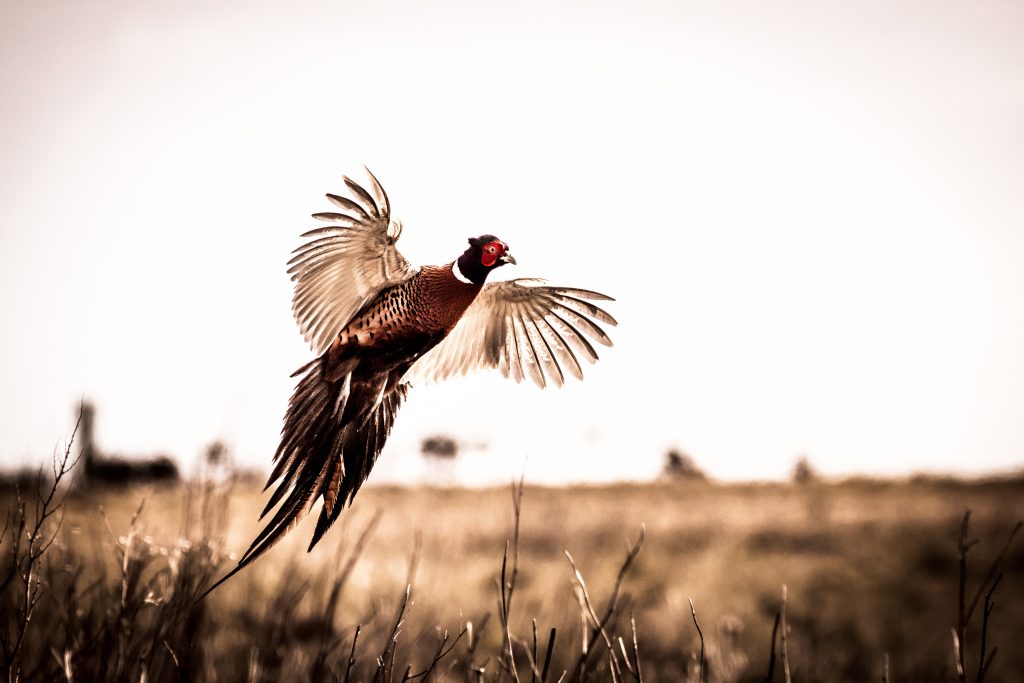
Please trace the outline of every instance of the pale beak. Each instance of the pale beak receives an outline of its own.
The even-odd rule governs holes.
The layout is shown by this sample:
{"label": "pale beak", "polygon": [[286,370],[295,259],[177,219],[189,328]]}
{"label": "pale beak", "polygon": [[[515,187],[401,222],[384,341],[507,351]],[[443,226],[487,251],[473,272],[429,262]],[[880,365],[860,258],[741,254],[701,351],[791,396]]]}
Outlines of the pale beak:
{"label": "pale beak", "polygon": [[508,263],[513,265],[517,265],[517,261],[511,254],[507,253],[500,257],[500,260],[505,263]]}

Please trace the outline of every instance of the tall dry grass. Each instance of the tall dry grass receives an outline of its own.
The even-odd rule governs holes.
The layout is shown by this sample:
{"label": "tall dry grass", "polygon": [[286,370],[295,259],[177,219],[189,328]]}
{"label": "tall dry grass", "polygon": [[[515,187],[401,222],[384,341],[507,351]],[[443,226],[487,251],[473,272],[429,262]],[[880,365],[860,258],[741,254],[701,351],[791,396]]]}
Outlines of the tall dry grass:
{"label": "tall dry grass", "polygon": [[1013,646],[1024,628],[1024,552],[1011,540],[1024,514],[1024,487],[1019,479],[969,483],[945,480],[718,486],[701,483],[495,490],[371,488],[364,491],[326,547],[304,554],[305,525],[261,560],[197,605],[195,600],[257,531],[258,487],[203,481],[163,490],[67,492],[70,446],[36,488],[6,497],[0,618],[6,679],[13,681],[197,680],[478,681],[1011,681],[1024,680],[1024,652]]}

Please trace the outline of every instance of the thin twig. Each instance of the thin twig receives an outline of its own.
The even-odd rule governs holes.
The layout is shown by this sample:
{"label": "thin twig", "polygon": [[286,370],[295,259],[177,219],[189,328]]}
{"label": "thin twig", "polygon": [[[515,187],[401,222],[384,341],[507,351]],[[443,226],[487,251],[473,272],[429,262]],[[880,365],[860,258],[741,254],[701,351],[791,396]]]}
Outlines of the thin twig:
{"label": "thin twig", "polygon": [[788,626],[786,616],[788,591],[786,585],[782,585],[782,592],[781,617],[781,656],[785,683],[791,683],[791,678],[788,654],[788,637],[787,639]]}
{"label": "thin twig", "polygon": [[382,514],[377,511],[360,534],[352,548],[340,572],[336,575],[331,584],[331,589],[323,611],[320,638],[320,645],[314,668],[314,678],[321,678],[323,674],[323,669],[330,651],[340,644],[334,634],[336,616],[342,593],[365,547],[367,541],[379,522]]}
{"label": "thin twig", "polygon": [[475,680],[480,680],[484,671],[482,667],[475,666],[473,662],[476,648],[479,643],[490,617],[490,613],[485,613],[476,627],[470,620],[466,623],[465,627],[467,634],[466,659],[466,682],[470,683]]}
{"label": "thin twig", "polygon": [[968,619],[965,601],[967,573],[967,557],[970,549],[977,541],[967,541],[971,509],[966,509],[962,518],[958,542],[958,565],[959,569],[957,625],[954,631],[954,651],[955,661],[959,683],[966,683],[966,634]]}
{"label": "thin twig", "polygon": [[705,646],[704,637],[698,621],[694,605],[692,599],[688,597],[688,600],[691,610],[692,619],[698,633],[700,641],[700,663],[698,683],[703,683],[705,676]]}
{"label": "thin twig", "polygon": [[961,642],[955,627],[950,629],[953,643],[954,662],[957,670],[958,681],[965,681],[966,678],[962,662]]}
{"label": "thin twig", "polygon": [[636,622],[632,612],[630,616],[633,645],[634,664],[636,671],[636,676],[638,683],[643,683],[643,679],[642,668],[640,660]]}
{"label": "thin twig", "polygon": [[[522,475],[518,482],[513,482],[512,487],[513,512],[514,516],[513,527],[513,535],[511,541],[507,541],[503,557],[499,590],[499,615],[503,628],[503,657],[500,663],[510,674],[516,683],[520,683],[514,655],[514,648],[510,625],[510,619],[511,603],[515,590],[518,573],[518,564],[521,512],[522,499],[524,487],[524,478]],[[509,558],[510,552],[512,557],[511,568],[509,568]]]}
{"label": "thin twig", "polygon": [[434,670],[439,662],[449,655],[459,641],[467,632],[467,628],[463,627],[450,645],[448,644],[451,639],[447,631],[444,632],[440,643],[434,653],[432,661],[428,668],[417,674],[410,674],[408,669],[403,680],[414,680],[418,678],[424,678],[425,681]]}
{"label": "thin twig", "polygon": [[1002,578],[1002,574],[999,574],[995,579],[991,587],[985,596],[980,646],[979,665],[976,683],[982,683],[987,672],[987,657],[986,652],[989,621],[995,604],[991,599]]}
{"label": "thin twig", "polygon": [[578,597],[585,630],[589,622],[591,628],[589,637],[584,633],[582,650],[570,679],[581,680],[586,669],[587,660],[598,637],[603,637],[609,649],[614,654],[614,649],[605,631],[605,626],[613,616],[618,606],[619,595],[624,577],[639,553],[645,539],[645,527],[641,525],[637,541],[633,546],[628,547],[626,556],[618,572],[607,607],[603,616],[598,618],[589,597],[585,582],[571,555],[567,550],[563,551],[570,563],[577,582]]}
{"label": "thin twig", "polygon": [[373,680],[379,682],[390,680],[393,668],[395,651],[397,639],[404,621],[404,617],[411,595],[412,584],[407,584],[405,592],[397,610],[393,625],[385,644],[385,648],[377,658],[377,666]]}
{"label": "thin twig", "polygon": [[532,647],[528,652],[531,668],[531,683],[536,683],[536,682],[540,674],[536,664],[537,660],[538,635],[536,618],[531,619],[532,631]]}
{"label": "thin twig", "polygon": [[28,503],[19,488],[16,494],[16,508],[12,518],[8,515],[0,540],[10,530],[12,537],[8,567],[0,583],[0,590],[5,590],[13,581],[18,580],[18,588],[13,607],[14,617],[12,626],[8,631],[7,624],[0,634],[0,643],[7,671],[7,680],[13,683],[21,680],[23,648],[35,610],[44,593],[42,566],[45,556],[57,538],[63,523],[63,508],[69,494],[66,488],[60,496],[63,481],[77,463],[81,455],[71,458],[72,448],[82,420],[81,407],[75,427],[62,452],[55,450],[51,464],[52,479],[45,477],[41,466],[36,474],[34,504],[30,516]]}
{"label": "thin twig", "polygon": [[777,634],[781,618],[781,611],[778,611],[775,616],[773,627],[771,632],[770,653],[767,674],[763,683],[773,683],[776,660],[776,648]]}
{"label": "thin twig", "polygon": [[1009,551],[1016,535],[1024,526],[1024,521],[1018,521],[1011,531],[1002,550],[990,566],[983,581],[979,586],[966,612],[966,620],[970,619],[980,599],[985,592],[985,588],[994,578],[999,573],[999,569],[1002,563]]}
{"label": "thin twig", "polygon": [[549,634],[549,638],[543,666],[541,673],[541,683],[546,683],[554,649],[557,632],[556,628],[552,627]]}
{"label": "thin twig", "polygon": [[361,626],[357,624],[353,637],[350,652],[346,666],[344,681],[344,683],[349,683],[352,669],[356,662],[356,648],[361,628]]}

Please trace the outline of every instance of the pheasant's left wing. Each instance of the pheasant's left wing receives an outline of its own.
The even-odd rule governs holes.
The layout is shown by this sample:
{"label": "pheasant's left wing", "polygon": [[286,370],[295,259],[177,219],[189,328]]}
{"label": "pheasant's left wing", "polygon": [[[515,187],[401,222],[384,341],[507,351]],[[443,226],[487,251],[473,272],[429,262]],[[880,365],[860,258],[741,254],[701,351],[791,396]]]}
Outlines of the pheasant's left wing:
{"label": "pheasant's left wing", "polygon": [[401,223],[391,220],[389,199],[377,179],[366,169],[372,184],[372,194],[348,177],[343,178],[352,198],[330,194],[326,197],[342,211],[317,213],[312,216],[331,225],[304,233],[303,237],[311,239],[297,249],[289,263],[289,273],[295,285],[292,307],[294,316],[305,338],[317,354],[324,352],[352,317],[383,289],[407,279],[417,272],[400,253],[395,246],[401,234]]}
{"label": "pheasant's left wing", "polygon": [[410,380],[432,382],[484,368],[495,368],[518,382],[527,376],[542,388],[550,384],[562,386],[566,371],[582,380],[581,356],[592,364],[599,356],[590,340],[609,347],[613,343],[598,323],[616,326],[616,319],[590,301],[612,301],[611,297],[588,290],[545,285],[540,280],[519,279],[486,285],[449,335],[414,364],[407,375]]}

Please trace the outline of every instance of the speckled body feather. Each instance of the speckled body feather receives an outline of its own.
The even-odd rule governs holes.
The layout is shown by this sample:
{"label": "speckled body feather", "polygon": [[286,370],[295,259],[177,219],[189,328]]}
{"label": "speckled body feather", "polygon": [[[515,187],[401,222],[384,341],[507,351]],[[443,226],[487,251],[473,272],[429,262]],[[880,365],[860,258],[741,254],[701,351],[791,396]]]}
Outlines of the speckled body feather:
{"label": "speckled body feather", "polygon": [[369,305],[359,312],[338,335],[328,352],[329,364],[336,366],[354,355],[360,355],[366,364],[376,367],[402,368],[402,373],[453,329],[481,290],[483,286],[459,281],[452,271],[453,263],[442,267],[426,266],[406,281],[385,290]]}

